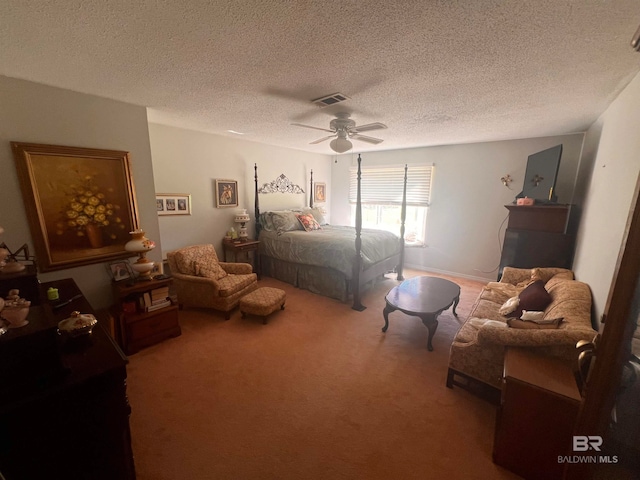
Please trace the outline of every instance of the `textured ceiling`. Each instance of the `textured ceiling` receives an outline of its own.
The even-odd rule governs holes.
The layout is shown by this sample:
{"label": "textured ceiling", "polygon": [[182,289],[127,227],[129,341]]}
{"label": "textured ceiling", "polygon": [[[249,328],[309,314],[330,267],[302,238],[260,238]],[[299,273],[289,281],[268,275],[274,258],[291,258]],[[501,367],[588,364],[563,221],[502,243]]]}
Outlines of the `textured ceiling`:
{"label": "textured ceiling", "polygon": [[[0,74],[150,107],[150,121],[232,136],[227,130],[243,131],[246,140],[329,154],[329,144],[308,145],[325,133],[289,125],[294,121],[328,129],[333,112],[349,111],[357,124],[384,122],[389,129],[366,133],[385,139],[379,146],[354,141],[355,152],[543,136],[585,131],[639,70],[640,56],[628,45],[640,22],[640,3],[636,0],[454,1],[293,1],[271,0],[235,1],[132,2],[89,0],[45,2],[36,0],[3,0],[0,22]],[[321,110],[309,100],[338,91],[352,98],[346,103]]]}

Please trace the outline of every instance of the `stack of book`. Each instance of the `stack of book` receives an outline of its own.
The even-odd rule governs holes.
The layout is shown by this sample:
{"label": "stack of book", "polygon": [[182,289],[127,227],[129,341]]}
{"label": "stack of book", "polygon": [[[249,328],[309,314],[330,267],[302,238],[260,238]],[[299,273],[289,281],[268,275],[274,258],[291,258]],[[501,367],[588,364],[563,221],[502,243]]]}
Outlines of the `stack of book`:
{"label": "stack of book", "polygon": [[165,286],[154,289],[149,292],[144,293],[145,311],[149,312],[163,308],[171,305],[171,301],[169,298],[169,286]]}

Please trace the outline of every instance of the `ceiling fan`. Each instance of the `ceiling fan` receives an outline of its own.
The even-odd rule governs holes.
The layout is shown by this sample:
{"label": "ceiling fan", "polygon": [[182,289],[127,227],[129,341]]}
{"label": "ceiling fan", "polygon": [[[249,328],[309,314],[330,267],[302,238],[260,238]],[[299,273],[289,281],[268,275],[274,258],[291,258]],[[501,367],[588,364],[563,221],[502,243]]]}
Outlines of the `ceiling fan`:
{"label": "ceiling fan", "polygon": [[314,129],[332,133],[332,134],[309,143],[316,144],[334,138],[330,143],[331,149],[338,153],[343,153],[352,148],[351,138],[373,144],[379,144],[384,140],[377,138],[364,135],[360,133],[369,131],[388,128],[387,126],[378,122],[357,126],[354,120],[350,119],[350,113],[336,113],[336,118],[331,120],[329,129],[311,126],[298,123],[292,123],[291,125]]}

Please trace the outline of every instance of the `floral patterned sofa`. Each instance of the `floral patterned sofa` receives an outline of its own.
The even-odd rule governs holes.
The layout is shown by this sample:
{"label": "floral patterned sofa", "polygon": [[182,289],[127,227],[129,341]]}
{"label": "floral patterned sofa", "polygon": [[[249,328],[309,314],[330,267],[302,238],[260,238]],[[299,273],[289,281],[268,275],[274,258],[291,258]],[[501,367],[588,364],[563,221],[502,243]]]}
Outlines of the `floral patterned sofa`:
{"label": "floral patterned sofa", "polygon": [[[581,340],[592,341],[596,334],[591,325],[591,293],[587,284],[574,280],[573,271],[559,268],[543,268],[525,269],[506,267],[499,282],[491,282],[484,286],[471,311],[469,317],[457,333],[451,346],[447,382],[449,389],[455,385],[472,390],[488,385],[493,388],[493,397],[501,385],[505,348],[510,347],[532,348],[543,354],[557,356],[572,364],[576,359],[575,344]],[[515,324],[500,313],[508,300],[518,296],[522,298],[525,288],[537,281],[551,297],[542,317],[548,321],[562,318],[561,322],[551,327],[543,328],[521,320],[516,321],[528,328],[512,328]]]}

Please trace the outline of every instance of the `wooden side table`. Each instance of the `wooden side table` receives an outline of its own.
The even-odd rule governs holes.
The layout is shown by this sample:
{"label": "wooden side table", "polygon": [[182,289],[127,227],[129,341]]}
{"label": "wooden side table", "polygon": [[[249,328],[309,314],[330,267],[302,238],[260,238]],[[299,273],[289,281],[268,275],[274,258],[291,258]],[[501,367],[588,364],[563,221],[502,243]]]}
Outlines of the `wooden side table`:
{"label": "wooden side table", "polygon": [[527,349],[515,348],[508,348],[505,355],[502,400],[497,415],[493,454],[493,462],[527,479],[538,479],[561,478],[564,466],[557,457],[571,455],[573,429],[581,401],[581,397],[571,368],[557,359],[536,354]]}
{"label": "wooden side table", "polygon": [[173,304],[153,311],[145,311],[144,307],[139,307],[140,298],[155,289],[169,286],[172,282],[171,277],[160,280],[140,281],[133,284],[119,283],[113,283],[114,297],[119,326],[119,340],[124,351],[129,355],[135,353],[142,348],[155,344],[170,337],[175,337],[181,335],[181,330],[178,318],[178,306]]}
{"label": "wooden side table", "polygon": [[[244,242],[240,241],[231,241],[223,240],[223,252],[224,256],[223,258],[224,262],[227,262],[227,254],[229,253],[233,254],[233,261],[238,262],[240,258],[246,258],[247,263],[252,263],[255,272],[259,279],[261,274],[261,265],[259,251],[259,247],[260,241],[256,240],[248,240]],[[253,263],[250,261],[249,252],[253,252],[254,259]]]}

